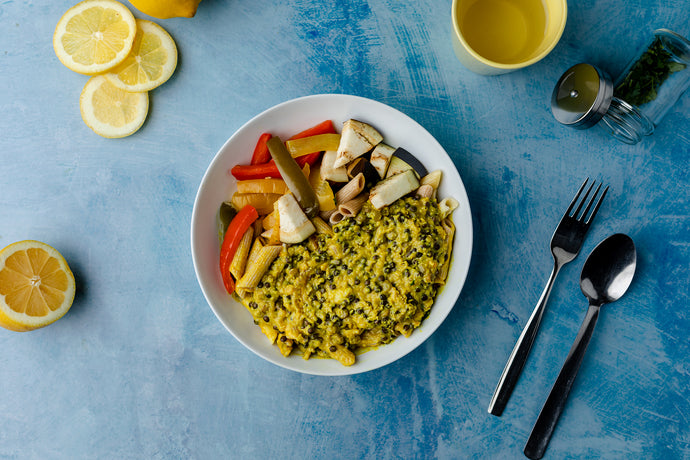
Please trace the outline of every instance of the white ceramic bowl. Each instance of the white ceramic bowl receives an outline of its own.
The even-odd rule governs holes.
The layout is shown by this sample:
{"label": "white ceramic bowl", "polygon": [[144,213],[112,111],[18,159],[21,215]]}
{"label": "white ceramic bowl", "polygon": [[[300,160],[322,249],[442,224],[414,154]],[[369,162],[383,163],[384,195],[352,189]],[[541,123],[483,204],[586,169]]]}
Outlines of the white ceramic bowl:
{"label": "white ceramic bowl", "polygon": [[[230,137],[214,157],[201,182],[194,205],[191,224],[191,247],[194,266],[201,289],[216,316],[232,335],[246,347],[261,357],[277,365],[303,373],[319,375],[344,375],[360,373],[386,365],[404,356],[421,344],[436,330],[450,312],[458,298],[469,268],[472,246],[472,223],[469,203],[463,183],[453,163],[441,145],[420,125],[404,114],[384,104],[364,98],[346,95],[325,94],[304,97],[288,101],[271,108],[253,118]],[[460,204],[453,214],[453,220],[457,230],[454,242],[453,255],[448,282],[438,296],[429,316],[409,338],[400,337],[393,342],[357,356],[357,362],[348,368],[335,360],[319,359],[304,360],[299,354],[284,358],[254,323],[249,312],[225,292],[218,266],[219,252],[219,241],[216,216],[221,203],[236,190],[235,178],[227,171],[236,164],[248,164],[258,137],[266,131],[285,139],[326,119],[332,120],[337,130],[350,117],[369,123],[381,132],[385,142],[392,146],[404,148],[418,157],[429,171],[441,169],[444,174],[439,191],[441,197],[453,196]]]}

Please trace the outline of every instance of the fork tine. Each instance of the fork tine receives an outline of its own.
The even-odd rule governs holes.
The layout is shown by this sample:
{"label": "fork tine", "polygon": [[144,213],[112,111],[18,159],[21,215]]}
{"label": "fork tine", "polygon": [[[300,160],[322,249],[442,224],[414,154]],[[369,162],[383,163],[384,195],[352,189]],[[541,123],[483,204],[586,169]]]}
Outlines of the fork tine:
{"label": "fork tine", "polygon": [[577,193],[570,204],[565,213],[566,217],[570,215],[573,208],[577,202],[581,193],[585,187],[589,180],[589,178],[586,178],[584,182],[582,184]]}
{"label": "fork tine", "polygon": [[609,189],[608,185],[603,191],[590,216],[585,223],[585,224],[589,225],[592,220],[595,216],[601,204]]}
{"label": "fork tine", "polygon": [[583,205],[587,200],[592,189],[596,182],[597,181],[593,181],[590,185],[581,201],[576,210],[572,216],[574,218],[577,220]]}
{"label": "fork tine", "polygon": [[597,196],[601,188],[602,184],[603,183],[599,183],[599,184],[594,192],[594,193],[588,203],[584,211],[578,220],[584,221],[587,216],[589,211]]}

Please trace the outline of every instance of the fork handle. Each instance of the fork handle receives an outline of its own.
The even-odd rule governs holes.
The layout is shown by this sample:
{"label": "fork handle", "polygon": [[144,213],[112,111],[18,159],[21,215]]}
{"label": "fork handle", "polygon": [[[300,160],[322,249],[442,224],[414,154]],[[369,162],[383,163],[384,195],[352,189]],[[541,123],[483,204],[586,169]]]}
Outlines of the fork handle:
{"label": "fork handle", "polygon": [[541,295],[539,300],[512,351],[504,369],[494,393],[488,409],[489,413],[496,416],[501,416],[517,382],[528,357],[529,353],[534,342],[552,288],[557,275],[563,265],[555,261],[554,266],[545,288]]}
{"label": "fork handle", "polygon": [[539,415],[524,449],[524,454],[531,459],[541,459],[547,447],[564,407],[570,391],[581,364],[596,325],[601,305],[590,304],[588,311],[560,372]]}

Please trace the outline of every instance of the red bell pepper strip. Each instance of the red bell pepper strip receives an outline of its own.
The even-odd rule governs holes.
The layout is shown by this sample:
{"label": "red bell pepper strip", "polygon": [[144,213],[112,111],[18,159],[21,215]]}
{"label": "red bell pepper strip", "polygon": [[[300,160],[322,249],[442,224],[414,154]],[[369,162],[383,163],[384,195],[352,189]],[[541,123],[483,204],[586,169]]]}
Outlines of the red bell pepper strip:
{"label": "red bell pepper strip", "polygon": [[328,134],[326,133],[335,134],[336,131],[331,120],[326,120],[293,136],[288,139],[289,140],[297,139],[301,138],[308,137],[320,134]]}
{"label": "red bell pepper strip", "polygon": [[[272,160],[267,163],[255,165],[235,165],[230,171],[233,176],[238,180],[260,179],[271,178],[282,178],[278,169],[273,160]],[[299,166],[302,167],[308,162],[311,166],[320,158],[321,152],[315,152],[310,154],[295,158]]]}
{"label": "red bell pepper strip", "polygon": [[267,141],[273,136],[269,133],[263,133],[259,138],[253,153],[250,165],[264,164],[271,160],[270,153],[266,145]]}
{"label": "red bell pepper strip", "polygon": [[[233,176],[238,180],[273,178],[282,178],[273,160],[262,163],[255,163],[255,157],[253,155],[251,165],[236,165],[230,171]],[[326,120],[291,137],[290,140],[321,134],[333,133],[337,133],[331,120]],[[295,159],[301,168],[307,163],[312,165],[320,158],[321,152],[315,152],[310,154],[299,157]],[[262,149],[262,156],[264,147],[269,159],[270,159],[270,153],[265,144],[271,136],[266,133],[261,136],[255,150],[255,155],[257,150],[262,142],[262,137],[266,136]]]}
{"label": "red bell pepper strip", "polygon": [[275,163],[270,162],[265,164],[255,165],[235,165],[230,171],[233,176],[238,180],[260,179],[271,178],[282,178],[275,164]]}
{"label": "red bell pepper strip", "polygon": [[250,205],[245,205],[230,223],[224,237],[220,253],[220,269],[223,281],[226,291],[231,295],[234,291],[235,285],[229,269],[243,235],[258,218],[258,214],[255,208]]}

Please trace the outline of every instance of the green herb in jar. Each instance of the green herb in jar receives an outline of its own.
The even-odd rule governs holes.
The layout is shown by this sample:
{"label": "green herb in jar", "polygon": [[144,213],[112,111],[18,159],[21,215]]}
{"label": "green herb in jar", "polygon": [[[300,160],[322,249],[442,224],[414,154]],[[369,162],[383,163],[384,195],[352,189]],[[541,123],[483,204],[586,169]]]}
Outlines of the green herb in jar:
{"label": "green herb in jar", "polygon": [[666,50],[660,37],[656,37],[637,61],[632,66],[625,77],[614,90],[615,96],[633,105],[640,106],[656,99],[658,89],[665,80],[673,73],[685,69],[685,64],[674,60],[672,54]]}

